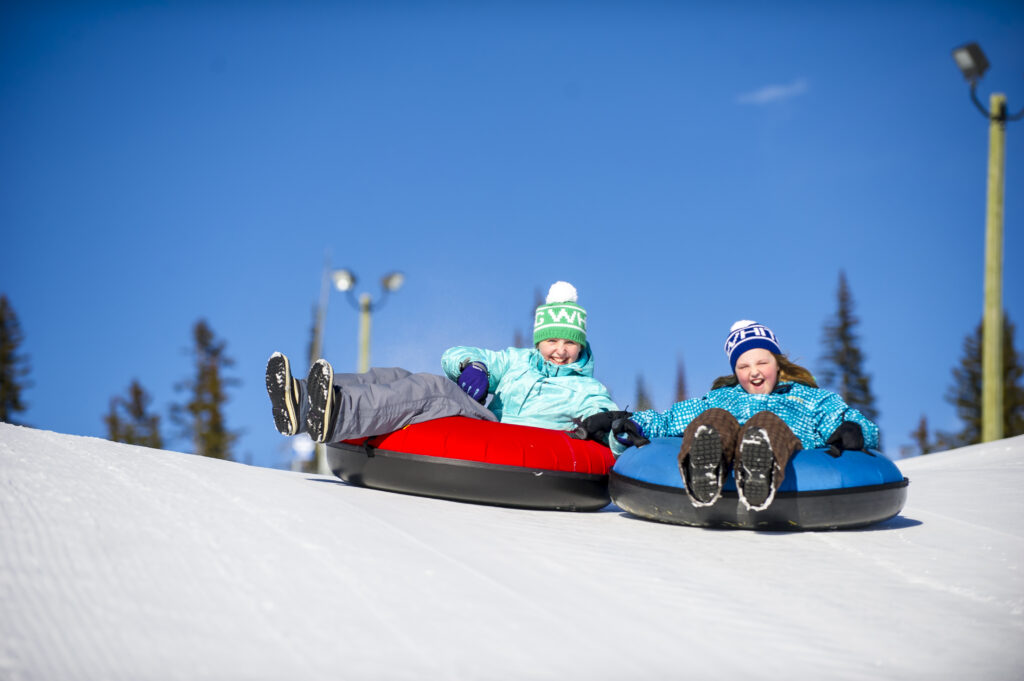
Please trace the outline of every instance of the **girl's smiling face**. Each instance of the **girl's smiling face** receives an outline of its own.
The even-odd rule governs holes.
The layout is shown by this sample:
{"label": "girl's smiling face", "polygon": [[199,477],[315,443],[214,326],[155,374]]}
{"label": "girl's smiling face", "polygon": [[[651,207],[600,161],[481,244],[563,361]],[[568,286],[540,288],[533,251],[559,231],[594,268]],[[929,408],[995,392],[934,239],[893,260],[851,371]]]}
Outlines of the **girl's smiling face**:
{"label": "girl's smiling face", "polygon": [[579,357],[582,349],[581,345],[573,341],[562,339],[547,339],[539,342],[537,347],[544,360],[553,364],[560,365],[570,364],[576,361]]}
{"label": "girl's smiling face", "polygon": [[753,394],[768,394],[772,392],[778,380],[779,369],[777,360],[769,350],[762,348],[754,348],[743,353],[736,362],[735,374],[740,384],[746,392]]}

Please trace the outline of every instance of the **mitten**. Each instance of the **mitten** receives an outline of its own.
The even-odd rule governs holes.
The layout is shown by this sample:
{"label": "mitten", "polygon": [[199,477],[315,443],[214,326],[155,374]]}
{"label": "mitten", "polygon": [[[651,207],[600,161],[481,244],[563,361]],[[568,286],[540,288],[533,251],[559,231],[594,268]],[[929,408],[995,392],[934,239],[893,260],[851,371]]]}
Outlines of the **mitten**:
{"label": "mitten", "polygon": [[489,382],[487,368],[484,363],[477,361],[473,361],[466,365],[462,370],[458,379],[458,386],[471,397],[481,404],[485,403],[488,392]]}
{"label": "mitten", "polygon": [[865,443],[864,444],[863,432],[859,424],[853,422],[843,421],[827,440],[826,444],[830,445],[828,453],[834,457],[839,457],[842,451],[853,450],[863,450]]}
{"label": "mitten", "polygon": [[584,419],[579,424],[585,432],[580,435],[584,439],[594,440],[603,443],[607,443],[609,435],[611,431],[613,422],[617,419],[631,416],[631,412],[621,411],[608,411],[604,412],[599,412]]}
{"label": "mitten", "polygon": [[646,438],[642,430],[638,424],[629,418],[621,417],[612,422],[612,431],[613,435],[618,442],[624,445],[629,446],[641,447],[650,443],[650,440]]}

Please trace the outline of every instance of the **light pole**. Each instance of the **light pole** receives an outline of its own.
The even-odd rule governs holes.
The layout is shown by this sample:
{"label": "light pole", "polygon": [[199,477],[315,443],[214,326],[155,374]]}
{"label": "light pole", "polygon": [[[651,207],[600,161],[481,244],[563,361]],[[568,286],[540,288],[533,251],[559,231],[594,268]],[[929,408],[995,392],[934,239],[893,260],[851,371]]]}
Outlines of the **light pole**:
{"label": "light pole", "polygon": [[990,95],[990,107],[987,111],[977,97],[977,84],[990,65],[978,43],[969,43],[952,50],[952,56],[969,84],[972,102],[989,121],[989,152],[987,186],[984,309],[982,329],[982,410],[981,441],[986,442],[1003,438],[1003,334],[1002,301],[1004,177],[1005,167],[1005,122],[1019,119],[1024,114],[1023,110],[1012,116],[1007,115],[1007,103],[1005,94],[997,93]]}
{"label": "light pole", "polygon": [[[325,255],[324,267],[322,276],[320,294],[314,327],[309,359],[310,365],[322,356],[324,327],[329,299],[329,287],[331,279],[343,270],[332,271],[330,265],[330,252]],[[314,448],[317,475],[330,475],[331,471],[327,463],[326,452],[323,443],[316,443]],[[305,446],[296,446],[296,453],[305,453]]]}
{"label": "light pole", "polygon": [[[346,293],[350,302],[360,310],[359,355],[359,373],[365,373],[369,367],[370,313],[381,306],[389,293],[398,290],[404,281],[404,275],[399,272],[392,272],[381,279],[383,295],[377,303],[373,302],[369,294],[362,293],[358,301],[354,298],[352,291],[357,281],[356,275],[347,269],[332,269],[330,265],[330,253],[325,258],[320,294],[309,358],[310,365],[322,356],[324,328],[328,305],[330,288],[332,284],[335,289]],[[317,443],[315,447],[316,470],[318,474],[329,475],[331,471],[327,463],[325,447],[322,443]]]}
{"label": "light pole", "polygon": [[357,281],[356,275],[347,269],[335,270],[332,275],[335,286],[338,290],[346,292],[349,301],[360,313],[359,344],[358,373],[364,373],[368,371],[370,364],[370,343],[371,311],[380,309],[390,293],[398,290],[404,282],[404,275],[400,272],[392,272],[382,277],[381,282],[382,295],[377,301],[373,301],[370,295],[364,292],[356,300],[353,290]]}
{"label": "light pole", "polygon": [[[382,278],[381,283],[383,295],[375,304],[368,293],[361,294],[357,302],[352,291],[357,281],[356,275],[347,269],[331,269],[329,252],[325,257],[325,261],[321,284],[321,288],[309,358],[310,365],[322,356],[324,325],[328,305],[330,288],[332,283],[335,289],[346,293],[348,299],[360,312],[359,351],[358,372],[363,373],[369,370],[370,320],[370,312],[381,307],[388,294],[398,290],[404,281],[404,275],[399,272],[392,272]],[[317,443],[315,449],[316,471],[322,475],[330,475],[331,471],[327,463],[326,451],[323,443]]]}

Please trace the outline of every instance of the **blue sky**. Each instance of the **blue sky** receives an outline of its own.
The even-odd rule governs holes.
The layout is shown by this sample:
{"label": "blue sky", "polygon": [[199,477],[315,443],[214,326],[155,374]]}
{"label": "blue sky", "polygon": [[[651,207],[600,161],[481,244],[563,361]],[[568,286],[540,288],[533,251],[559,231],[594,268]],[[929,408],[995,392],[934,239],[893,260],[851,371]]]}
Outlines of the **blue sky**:
{"label": "blue sky", "polygon": [[[933,428],[955,430],[959,422],[943,395],[982,310],[988,124],[975,109],[949,50],[967,41],[979,41],[992,64],[978,93],[1006,92],[1012,112],[1024,108],[1024,7],[1016,3],[727,3],[639,2],[7,2],[0,7],[0,286],[20,318],[32,372],[24,422],[70,434],[102,436],[108,401],[138,378],[163,415],[191,370],[188,349],[195,320],[206,319],[236,362],[227,424],[242,431],[237,459],[286,466],[290,446],[274,430],[263,385],[265,359],[279,349],[302,367],[325,259],[360,276],[357,291],[379,296],[378,278],[395,269],[405,273],[407,283],[374,315],[372,364],[438,372],[442,350],[460,344],[502,348],[529,329],[535,293],[559,278],[574,283],[587,310],[598,375],[622,406],[633,403],[640,374],[660,410],[671,405],[677,358],[682,358],[691,395],[729,369],[721,348],[732,321],[752,318],[771,326],[792,358],[820,372],[822,328],[834,312],[839,270],[846,270],[887,450],[896,455],[923,413]],[[1012,321],[1024,325],[1022,206],[1023,121],[1007,130],[1004,303]],[[356,369],[358,315],[340,293],[330,295],[324,351],[339,371]]]}

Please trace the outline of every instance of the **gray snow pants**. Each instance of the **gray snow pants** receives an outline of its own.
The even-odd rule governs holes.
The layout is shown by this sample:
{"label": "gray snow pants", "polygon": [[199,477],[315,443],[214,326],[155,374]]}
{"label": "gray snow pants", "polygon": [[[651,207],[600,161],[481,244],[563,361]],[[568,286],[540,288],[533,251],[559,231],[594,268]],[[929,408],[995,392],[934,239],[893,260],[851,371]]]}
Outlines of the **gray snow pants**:
{"label": "gray snow pants", "polygon": [[[389,433],[409,425],[448,416],[464,416],[497,422],[495,415],[466,394],[455,382],[444,376],[426,373],[412,373],[404,369],[396,368],[372,368],[364,374],[334,374],[335,395],[338,415],[327,442],[334,442]],[[305,379],[300,379],[300,423],[305,431],[305,414],[308,408],[306,396]]]}

